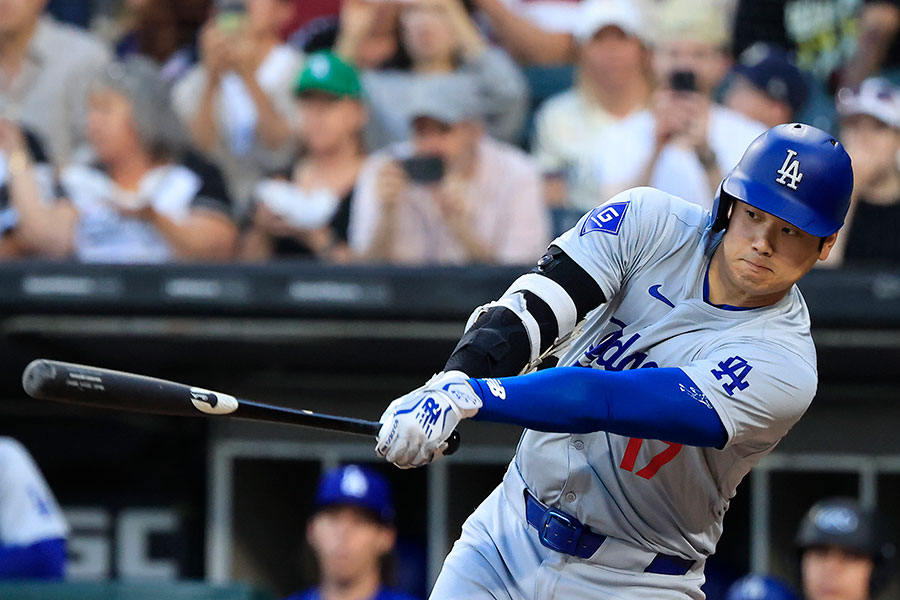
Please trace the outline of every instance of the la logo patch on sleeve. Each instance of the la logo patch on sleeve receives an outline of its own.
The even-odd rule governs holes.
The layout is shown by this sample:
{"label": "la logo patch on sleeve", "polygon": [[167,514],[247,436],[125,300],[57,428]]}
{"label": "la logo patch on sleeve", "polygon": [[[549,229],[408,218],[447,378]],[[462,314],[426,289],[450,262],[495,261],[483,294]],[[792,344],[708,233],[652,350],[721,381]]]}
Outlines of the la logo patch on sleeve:
{"label": "la logo patch on sleeve", "polygon": [[622,220],[626,213],[631,201],[625,201],[606,204],[591,211],[581,230],[581,236],[591,232],[598,231],[614,235],[618,234]]}

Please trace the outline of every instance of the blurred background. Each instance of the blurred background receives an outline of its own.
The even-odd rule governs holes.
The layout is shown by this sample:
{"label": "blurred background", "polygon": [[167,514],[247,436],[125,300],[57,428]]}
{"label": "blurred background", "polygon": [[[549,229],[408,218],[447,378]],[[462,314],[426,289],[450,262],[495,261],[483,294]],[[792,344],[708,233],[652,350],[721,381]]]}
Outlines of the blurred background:
{"label": "blurred background", "polygon": [[[0,0],[0,434],[18,441],[17,465],[30,453],[61,509],[67,551],[60,572],[4,575],[2,598],[279,598],[315,585],[322,575],[321,557],[306,539],[321,474],[342,464],[359,463],[386,477],[393,492],[395,544],[383,570],[389,585],[424,599],[464,519],[499,482],[519,439],[517,428],[466,422],[459,454],[424,469],[403,472],[375,461],[372,439],[242,421],[173,418],[92,410],[29,400],[21,390],[21,370],[33,358],[44,357],[142,373],[289,407],[377,420],[387,403],[441,369],[473,308],[495,298],[582,214],[629,186],[652,185],[709,208],[721,180],[756,136],[779,122],[802,121],[833,132],[853,158],[855,185],[852,208],[833,255],[799,283],[810,309],[819,361],[819,392],[807,415],[741,486],[725,519],[725,533],[707,567],[707,597],[724,599],[729,584],[749,572],[770,573],[801,589],[796,532],[805,513],[818,500],[841,495],[882,512],[886,537],[900,539],[900,374],[900,2],[872,0]],[[0,548],[17,546],[5,530],[12,515],[0,519]],[[900,593],[891,570],[881,598]]]}

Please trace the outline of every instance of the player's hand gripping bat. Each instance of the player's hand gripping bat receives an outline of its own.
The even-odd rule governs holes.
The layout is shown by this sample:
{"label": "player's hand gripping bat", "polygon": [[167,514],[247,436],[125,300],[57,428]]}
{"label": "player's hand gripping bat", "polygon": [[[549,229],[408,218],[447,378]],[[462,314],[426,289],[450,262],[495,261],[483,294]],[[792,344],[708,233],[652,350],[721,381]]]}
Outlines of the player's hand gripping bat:
{"label": "player's hand gripping bat", "polygon": [[[129,373],[44,359],[31,361],[22,374],[23,389],[33,398],[115,409],[157,414],[187,416],[211,415],[305,426],[363,435],[376,436],[382,425],[378,422],[325,414],[256,402],[209,390],[160,379]],[[448,446],[443,454],[448,455],[459,449],[460,435],[455,430],[447,440]]]}

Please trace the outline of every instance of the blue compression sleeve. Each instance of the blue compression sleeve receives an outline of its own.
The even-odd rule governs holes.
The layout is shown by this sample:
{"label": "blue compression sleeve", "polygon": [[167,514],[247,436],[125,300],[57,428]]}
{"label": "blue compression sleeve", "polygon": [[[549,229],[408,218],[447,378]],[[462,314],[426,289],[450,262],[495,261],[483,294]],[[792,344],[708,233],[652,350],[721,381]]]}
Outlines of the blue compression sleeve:
{"label": "blue compression sleeve", "polygon": [[603,431],[631,437],[662,440],[694,446],[722,448],[727,442],[727,433],[717,413],[693,381],[679,368],[650,368],[613,372],[581,367],[557,367],[522,376],[494,380],[470,379],[470,383],[483,402],[483,406],[473,419],[514,424],[531,429],[548,432],[585,433]]}
{"label": "blue compression sleeve", "polygon": [[66,556],[66,549],[65,540],[60,537],[22,546],[0,546],[0,579],[59,579],[63,578]]}

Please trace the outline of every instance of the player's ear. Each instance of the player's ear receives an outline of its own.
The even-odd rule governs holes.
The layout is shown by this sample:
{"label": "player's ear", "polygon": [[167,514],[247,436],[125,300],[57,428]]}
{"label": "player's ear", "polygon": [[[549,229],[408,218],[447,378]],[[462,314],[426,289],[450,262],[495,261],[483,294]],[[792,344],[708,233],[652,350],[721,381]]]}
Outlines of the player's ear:
{"label": "player's ear", "polygon": [[821,239],[818,260],[823,261],[827,259],[837,239],[838,234],[837,232]]}
{"label": "player's ear", "polygon": [[391,525],[383,525],[378,538],[378,549],[382,555],[386,554],[392,551],[396,542],[396,529]]}
{"label": "player's ear", "polygon": [[317,547],[318,540],[316,535],[317,531],[316,524],[317,522],[315,516],[307,522],[306,531],[306,538],[309,545],[314,549]]}

